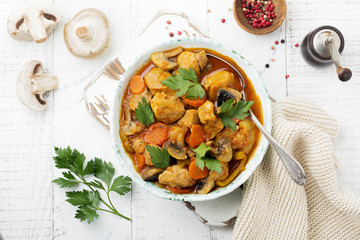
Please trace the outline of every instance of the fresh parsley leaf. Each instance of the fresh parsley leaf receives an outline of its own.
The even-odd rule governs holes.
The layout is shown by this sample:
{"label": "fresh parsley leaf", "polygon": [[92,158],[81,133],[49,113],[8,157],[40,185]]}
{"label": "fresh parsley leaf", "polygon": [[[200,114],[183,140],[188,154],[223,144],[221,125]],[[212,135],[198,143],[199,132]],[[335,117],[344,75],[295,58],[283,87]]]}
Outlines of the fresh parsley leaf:
{"label": "fresh parsley leaf", "polygon": [[161,149],[161,148],[148,145],[149,146],[145,146],[146,150],[150,153],[151,159],[152,162],[154,166],[158,168],[165,169],[169,166],[170,162],[170,155],[166,149]]}
{"label": "fresh parsley leaf", "polygon": [[196,155],[196,166],[197,166],[202,170],[203,170],[205,166],[211,171],[215,171],[216,172],[221,173],[222,169],[222,166],[219,160],[215,159],[216,158],[207,157],[206,154],[211,148],[204,143],[202,143],[195,149],[191,149]]}
{"label": "fresh parsley leaf", "polygon": [[109,187],[114,174],[115,170],[112,164],[109,161],[108,163],[98,158],[94,158],[95,176],[97,178],[101,180]]}
{"label": "fresh parsley leaf", "polygon": [[234,131],[236,131],[236,124],[233,120],[233,118],[241,120],[245,118],[249,115],[249,111],[254,102],[252,101],[247,101],[243,100],[239,101],[234,105],[234,98],[222,103],[220,107],[220,112],[218,115],[221,119],[223,124],[225,127],[229,127]]}
{"label": "fresh parsley leaf", "polygon": [[195,70],[192,67],[188,70],[183,68],[179,68],[181,69],[178,69],[179,74],[174,74],[161,82],[164,85],[173,90],[177,90],[177,97],[180,97],[185,96],[185,98],[192,99],[196,99],[198,98],[203,99],[205,95],[205,91],[201,85],[198,81]]}
{"label": "fresh parsley leaf", "polygon": [[104,186],[103,186],[102,182],[101,182],[98,180],[94,180],[90,182],[89,181],[89,185],[96,188],[100,189],[105,190]]}
{"label": "fresh parsley leaf", "polygon": [[153,112],[150,106],[146,100],[143,96],[140,103],[139,101],[138,108],[135,109],[136,117],[138,120],[148,127],[150,124],[154,122],[154,117]]}
{"label": "fresh parsley leaf", "polygon": [[52,182],[57,184],[60,185],[61,188],[69,187],[73,187],[79,184],[80,182],[70,173],[72,172],[64,172],[62,173],[65,178],[59,178],[52,181]]}
{"label": "fresh parsley leaf", "polygon": [[124,195],[132,189],[129,187],[131,184],[131,179],[128,177],[120,176],[116,178],[115,178],[110,189],[110,191],[112,191],[116,192],[120,195]]}
{"label": "fresh parsley leaf", "polygon": [[100,202],[100,195],[98,191],[92,192],[91,190],[90,192],[84,189],[83,191],[78,191],[66,192],[66,196],[69,198],[65,200],[75,206],[88,205],[94,208],[98,208],[99,200]]}
{"label": "fresh parsley leaf", "polygon": [[81,206],[77,209],[76,213],[75,218],[80,219],[81,222],[87,220],[88,224],[89,223],[93,222],[95,218],[97,219],[99,215],[97,214],[96,210],[92,209],[87,206]]}

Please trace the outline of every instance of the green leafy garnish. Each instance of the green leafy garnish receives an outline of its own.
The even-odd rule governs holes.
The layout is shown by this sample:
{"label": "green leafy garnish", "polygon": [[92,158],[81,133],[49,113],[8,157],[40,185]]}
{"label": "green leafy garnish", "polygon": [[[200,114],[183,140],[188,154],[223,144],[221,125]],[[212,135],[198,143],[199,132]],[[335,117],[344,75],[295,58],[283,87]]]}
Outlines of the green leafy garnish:
{"label": "green leafy garnish", "polygon": [[137,120],[138,120],[148,127],[150,124],[154,122],[154,115],[152,110],[150,106],[146,100],[145,97],[142,97],[141,102],[139,102],[138,106],[135,110]]}
{"label": "green leafy garnish", "polygon": [[245,118],[249,115],[249,111],[254,102],[252,101],[248,101],[244,100],[238,101],[234,106],[234,99],[231,99],[223,103],[220,107],[220,112],[218,115],[221,119],[223,124],[225,127],[229,127],[234,131],[236,131],[236,124],[233,120],[233,119],[237,119],[241,120]]}
{"label": "green leafy garnish", "polygon": [[179,74],[174,74],[161,82],[164,85],[173,90],[177,90],[177,97],[180,97],[185,96],[185,98],[190,99],[199,99],[197,98],[203,99],[205,96],[205,91],[201,85],[198,81],[195,71],[192,67],[188,70],[183,68],[180,68],[179,70],[178,68]]}
{"label": "green leafy garnish", "polygon": [[[89,161],[85,164],[86,157],[75,149],[68,148],[59,148],[55,147],[56,156],[54,158],[55,166],[60,169],[67,169],[68,171],[62,173],[63,177],[58,178],[52,181],[57,184],[62,188],[67,187],[74,187],[80,184],[83,184],[89,187],[90,191],[84,189],[81,191],[70,191],[65,193],[67,197],[66,201],[73,205],[78,207],[75,217],[83,221],[87,220],[88,224],[92,222],[99,216],[97,211],[105,211],[117,215],[126,219],[131,220],[118,212],[112,203],[110,197],[110,192],[115,192],[120,195],[124,195],[131,190],[131,179],[126,176],[121,176],[117,177],[112,181],[115,171],[113,165],[109,162],[105,162],[99,158],[95,158]],[[107,196],[108,202],[105,201],[100,195],[99,191],[94,189],[95,188],[103,190]],[[85,177],[89,175],[97,179],[88,182]],[[100,203],[104,204],[107,208],[106,210],[99,205]]]}
{"label": "green leafy garnish", "polygon": [[149,145],[148,145],[144,147],[150,154],[153,165],[157,168],[165,169],[169,166],[170,162],[170,155],[166,149],[161,149],[161,148]]}
{"label": "green leafy garnish", "polygon": [[195,149],[191,149],[196,155],[196,166],[197,166],[202,170],[203,170],[205,165],[210,171],[214,171],[220,173],[222,172],[222,166],[219,160],[216,159],[211,157],[206,156],[206,153],[212,148],[203,143],[202,143]]}

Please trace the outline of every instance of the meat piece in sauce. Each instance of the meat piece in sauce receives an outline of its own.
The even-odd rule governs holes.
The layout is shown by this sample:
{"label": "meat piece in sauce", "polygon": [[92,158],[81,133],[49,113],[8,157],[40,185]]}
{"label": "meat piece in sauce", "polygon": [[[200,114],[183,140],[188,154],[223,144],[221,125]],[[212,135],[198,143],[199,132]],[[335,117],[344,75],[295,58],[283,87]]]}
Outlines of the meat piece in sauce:
{"label": "meat piece in sauce", "polygon": [[237,150],[243,151],[246,154],[248,154],[254,146],[256,138],[255,129],[254,123],[247,119],[244,119],[239,122],[237,129],[237,131],[235,132],[228,128],[226,129],[217,136],[217,139],[222,138],[220,137],[225,136],[229,138],[231,142],[232,149]]}
{"label": "meat piece in sauce", "polygon": [[205,84],[204,86],[208,93],[209,100],[214,101],[216,101],[218,91],[222,88],[227,87],[234,88],[236,81],[235,81],[233,73],[232,73],[228,71],[221,70],[223,71],[219,71],[215,72],[206,78],[204,82]]}
{"label": "meat piece in sauce", "polygon": [[[145,163],[148,165],[153,165],[151,158],[151,156],[149,152],[148,150],[147,152],[146,148],[144,152]],[[162,148],[158,146],[153,144],[149,144],[148,146],[150,146],[160,149]]]}
{"label": "meat piece in sauce", "polygon": [[178,98],[177,98],[175,94],[171,94],[162,92],[160,92],[155,94],[155,95],[151,101],[151,107],[157,119],[165,123],[172,123],[178,120],[184,115],[185,111],[184,103]]}
{"label": "meat piece in sauce", "polygon": [[205,103],[198,108],[198,115],[200,120],[202,124],[206,124],[209,122],[214,122],[216,119],[216,117],[214,113],[215,106],[214,105],[211,101],[207,100]]}
{"label": "meat piece in sauce", "polygon": [[150,103],[152,95],[145,89],[142,93],[138,94],[132,94],[129,101],[129,106],[132,111],[135,111],[136,108],[138,108],[138,104],[142,101],[142,97],[144,97],[147,102]]}
{"label": "meat piece in sauce", "polygon": [[145,83],[146,85],[149,89],[152,95],[156,94],[158,92],[175,92],[164,85],[160,82],[171,76],[171,74],[167,71],[165,71],[159,68],[155,67],[153,67],[144,77]]}
{"label": "meat piece in sauce", "polygon": [[199,75],[201,70],[204,69],[208,62],[208,59],[204,50],[201,51],[196,53],[188,51],[185,51],[181,53],[178,57],[177,62],[178,60],[178,68],[183,68],[187,69],[192,68],[194,69],[197,75]]}
{"label": "meat piece in sauce", "polygon": [[220,173],[214,171],[210,171],[210,173],[209,173],[213,180],[217,181],[218,180],[222,181],[226,180],[229,175],[229,169],[227,163],[221,162],[222,168],[222,169],[221,173]]}
{"label": "meat piece in sauce", "polygon": [[129,107],[125,103],[124,108],[124,120],[122,121],[121,128],[122,133],[127,136],[132,135],[133,135],[142,131],[145,129],[145,125],[143,124],[139,121],[135,121],[135,122],[131,120],[131,115]]}
{"label": "meat piece in sauce", "polygon": [[189,109],[191,110],[186,110],[185,114],[184,115],[177,123],[178,125],[187,126],[185,127],[189,128],[193,125],[201,124],[200,123],[198,113],[198,111],[193,109]]}
{"label": "meat piece in sauce", "polygon": [[133,150],[134,148],[135,153],[139,154],[144,153],[145,149],[145,143],[143,139],[141,138],[137,138],[133,141],[132,146]]}
{"label": "meat piece in sauce", "polygon": [[193,186],[196,182],[195,180],[191,178],[187,169],[183,168],[182,168],[178,165],[172,165],[174,166],[169,166],[159,177],[159,183],[161,184],[170,185],[171,187],[184,188]]}
{"label": "meat piece in sauce", "polygon": [[183,160],[187,159],[185,144],[185,141],[184,141],[187,130],[187,127],[183,126],[171,126],[169,130],[168,135],[169,140],[167,141],[163,144],[163,148],[166,149],[171,156],[177,159]]}
{"label": "meat piece in sauce", "polygon": [[214,138],[217,134],[221,132],[224,127],[224,126],[220,117],[216,117],[215,121],[209,122],[206,124],[204,126],[206,140],[210,140]]}

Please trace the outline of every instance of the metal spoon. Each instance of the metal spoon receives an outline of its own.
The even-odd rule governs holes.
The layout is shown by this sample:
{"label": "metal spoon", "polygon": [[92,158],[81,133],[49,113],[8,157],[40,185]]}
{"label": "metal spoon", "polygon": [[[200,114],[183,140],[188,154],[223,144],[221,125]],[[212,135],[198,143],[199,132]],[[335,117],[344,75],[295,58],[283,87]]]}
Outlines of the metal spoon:
{"label": "metal spoon", "polygon": [[[295,182],[299,185],[304,185],[306,181],[305,173],[303,169],[296,159],[290,154],[281,146],[279,144],[271,135],[262,125],[257,118],[254,113],[250,109],[250,118],[264,135],[268,140],[271,145],[275,150],[282,161],[285,167],[289,174]],[[243,89],[241,93],[245,101],[246,100],[245,91],[244,93],[245,86],[245,82],[241,74],[233,65],[219,57],[210,53],[206,53],[207,55],[223,61],[234,69],[240,77],[241,84]]]}

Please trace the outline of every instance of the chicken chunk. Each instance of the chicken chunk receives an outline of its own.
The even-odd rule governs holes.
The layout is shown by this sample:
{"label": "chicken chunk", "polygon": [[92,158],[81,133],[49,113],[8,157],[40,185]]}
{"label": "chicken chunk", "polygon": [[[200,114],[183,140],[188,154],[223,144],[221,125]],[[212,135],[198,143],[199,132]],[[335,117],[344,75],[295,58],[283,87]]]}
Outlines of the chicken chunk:
{"label": "chicken chunk", "polygon": [[159,176],[159,183],[162,184],[170,185],[171,187],[184,188],[193,186],[196,182],[195,180],[190,177],[188,169],[182,168],[178,165],[174,165],[169,167]]}
{"label": "chicken chunk", "polygon": [[150,103],[151,99],[151,94],[146,90],[145,89],[142,93],[138,94],[132,94],[129,101],[129,106],[132,111],[135,111],[136,108],[138,108],[138,104],[142,101],[142,97],[144,97],[147,102]]}
{"label": "chicken chunk", "polygon": [[201,123],[206,124],[209,122],[214,122],[216,119],[216,117],[214,113],[214,108],[215,108],[214,104],[210,101],[207,100],[205,103],[198,108],[198,115],[201,122]]}
{"label": "chicken chunk", "polygon": [[183,68],[187,69],[192,68],[194,69],[197,75],[199,75],[201,70],[204,69],[208,62],[208,59],[206,55],[205,51],[203,51],[196,53],[188,51],[183,51],[178,57],[178,68]]}
{"label": "chicken chunk", "polygon": [[229,175],[229,169],[227,163],[221,162],[222,168],[222,169],[221,173],[216,172],[214,171],[210,171],[210,173],[209,173],[213,180],[214,179],[216,182],[217,180],[224,181]]}
{"label": "chicken chunk", "polygon": [[133,135],[142,131],[145,129],[145,125],[139,121],[132,121],[131,116],[130,110],[128,105],[125,105],[124,108],[124,120],[121,125],[121,129],[122,133],[126,136]]}
{"label": "chicken chunk", "polygon": [[[145,149],[144,153],[145,163],[148,165],[153,165],[153,161],[152,163],[150,152]],[[153,144],[149,144],[148,146],[150,146],[161,149],[162,148],[158,146]]]}
{"label": "chicken chunk", "polygon": [[149,89],[152,95],[154,95],[158,92],[175,92],[175,91],[170,89],[160,82],[171,76],[171,74],[167,71],[165,71],[159,68],[155,67],[154,67],[146,74],[144,78],[146,85]]}
{"label": "chicken chunk", "polygon": [[215,121],[209,122],[206,124],[204,126],[206,140],[210,140],[214,138],[217,134],[221,132],[224,127],[224,126],[220,117],[216,117]]}
{"label": "chicken chunk", "polygon": [[155,94],[155,95],[151,101],[151,107],[157,119],[165,123],[172,123],[178,120],[184,115],[185,111],[184,103],[178,98],[177,98],[175,94],[169,94],[162,92],[160,92]]}
{"label": "chicken chunk", "polygon": [[213,101],[217,100],[216,99],[218,91],[222,88],[227,87],[233,88],[235,85],[235,81],[234,76],[231,72],[222,70],[224,71],[218,71],[212,74],[205,79],[205,84],[204,86],[208,93],[209,100]]}
{"label": "chicken chunk", "polygon": [[168,135],[169,140],[167,141],[163,144],[163,148],[166,149],[171,156],[177,159],[183,160],[187,159],[185,144],[184,139],[185,139],[185,135],[188,129],[184,126],[171,126],[169,130]]}
{"label": "chicken chunk", "polygon": [[141,138],[137,138],[133,141],[132,146],[133,150],[134,148],[135,153],[139,154],[144,153],[145,149],[145,143],[143,139]]}
{"label": "chicken chunk", "polygon": [[191,126],[191,125],[195,125],[200,124],[198,113],[198,111],[196,110],[190,109],[192,110],[186,110],[186,111],[184,115],[177,123],[179,125],[186,126],[188,128],[192,127]]}

